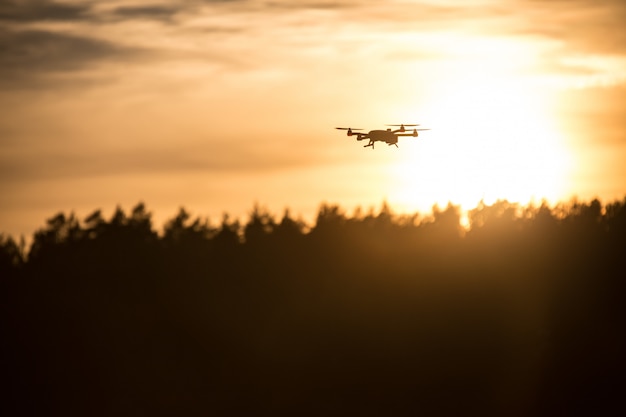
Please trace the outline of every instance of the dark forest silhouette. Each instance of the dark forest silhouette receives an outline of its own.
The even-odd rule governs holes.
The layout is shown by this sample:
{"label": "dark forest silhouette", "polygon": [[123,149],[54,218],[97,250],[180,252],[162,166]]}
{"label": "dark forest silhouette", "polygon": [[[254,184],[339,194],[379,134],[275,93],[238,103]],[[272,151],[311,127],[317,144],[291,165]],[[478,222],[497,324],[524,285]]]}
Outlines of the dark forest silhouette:
{"label": "dark forest silhouette", "polygon": [[115,416],[272,415],[307,416],[502,415],[616,415],[624,411],[625,352],[626,199],[604,205],[597,201],[524,207],[501,200],[491,205],[481,204],[469,212],[470,229],[461,229],[459,207],[434,208],[431,216],[395,215],[386,205],[378,212],[347,214],[337,205],[322,204],[313,227],[293,218],[287,210],[281,220],[256,205],[245,223],[225,217],[217,227],[182,210],[157,233],[145,205],[139,204],[128,213],[119,208],[106,220],[99,209],[83,220],[61,213],[51,218],[34,236],[28,251],[11,237],[0,237],[0,270],[3,379],[7,382],[3,397],[3,415]]}

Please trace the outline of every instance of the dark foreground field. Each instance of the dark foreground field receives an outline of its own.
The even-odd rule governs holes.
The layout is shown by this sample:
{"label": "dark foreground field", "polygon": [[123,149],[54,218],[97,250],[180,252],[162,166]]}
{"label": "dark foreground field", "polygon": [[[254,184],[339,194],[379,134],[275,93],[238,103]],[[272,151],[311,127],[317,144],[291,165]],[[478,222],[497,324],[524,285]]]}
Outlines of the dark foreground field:
{"label": "dark foreground field", "polygon": [[625,415],[626,361],[625,303],[626,299],[626,200],[603,205],[596,201],[548,207],[520,207],[504,202],[478,207],[470,213],[470,230],[461,229],[456,207],[435,210],[430,218],[395,216],[384,208],[378,213],[346,215],[336,206],[321,206],[316,224],[309,228],[286,214],[281,220],[256,207],[244,225],[226,219],[216,228],[181,211],[158,235],[143,204],[104,220],[98,211],[82,220],[62,214],[52,217],[36,235],[28,252],[6,236],[0,240],[1,368],[5,387],[0,405],[1,415],[76,416],[432,416]]}

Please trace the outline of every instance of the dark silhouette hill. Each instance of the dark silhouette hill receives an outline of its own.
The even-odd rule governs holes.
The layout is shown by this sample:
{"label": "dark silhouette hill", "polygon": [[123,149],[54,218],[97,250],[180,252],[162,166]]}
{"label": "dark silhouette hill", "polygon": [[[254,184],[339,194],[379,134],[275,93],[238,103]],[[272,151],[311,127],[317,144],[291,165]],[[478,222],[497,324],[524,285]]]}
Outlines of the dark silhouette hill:
{"label": "dark silhouette hill", "polygon": [[181,209],[158,233],[144,204],[139,204],[126,214],[120,207],[107,220],[99,209],[84,219],[59,212],[36,233],[28,251],[11,237],[0,236],[0,271],[3,380],[7,382],[1,407],[2,415],[115,416],[236,416],[245,415],[354,416],[477,415],[486,416],[619,415],[624,413],[626,264],[626,199],[603,205],[598,200],[524,207],[501,200],[491,205],[481,204],[468,213],[469,229],[461,228],[459,207],[434,208],[430,216],[395,214],[386,205],[378,212],[347,214],[338,206],[323,204],[312,227],[285,212],[281,218],[256,205],[244,224],[225,215],[218,227]]}

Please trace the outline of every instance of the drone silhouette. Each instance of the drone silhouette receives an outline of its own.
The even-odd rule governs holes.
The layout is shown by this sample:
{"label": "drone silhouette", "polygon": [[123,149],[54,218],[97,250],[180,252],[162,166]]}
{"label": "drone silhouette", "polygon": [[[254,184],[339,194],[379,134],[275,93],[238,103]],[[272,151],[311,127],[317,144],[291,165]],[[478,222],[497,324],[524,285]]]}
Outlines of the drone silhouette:
{"label": "drone silhouette", "polygon": [[387,143],[389,146],[394,145],[398,148],[398,138],[402,136],[417,137],[418,135],[418,131],[431,130],[422,128],[421,129],[415,128],[409,133],[403,133],[407,131],[405,128],[407,126],[411,127],[420,126],[417,124],[402,124],[398,125],[385,125],[388,126],[399,126],[399,129],[393,130],[389,128],[385,130],[372,130],[367,133],[353,132],[355,131],[364,129],[353,128],[335,127],[339,130],[347,130],[347,136],[352,136],[356,135],[356,139],[359,141],[369,139],[369,142],[363,147],[372,147],[374,150],[374,143],[378,141]]}

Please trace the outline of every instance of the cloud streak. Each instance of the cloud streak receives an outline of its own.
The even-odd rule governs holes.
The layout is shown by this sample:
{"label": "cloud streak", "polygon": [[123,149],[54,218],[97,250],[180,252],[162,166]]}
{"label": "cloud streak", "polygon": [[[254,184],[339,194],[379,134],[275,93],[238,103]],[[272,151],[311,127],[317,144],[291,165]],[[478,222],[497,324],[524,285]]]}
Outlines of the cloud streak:
{"label": "cloud streak", "polygon": [[626,19],[626,3],[620,0],[613,0],[600,2],[588,0],[578,0],[568,1],[558,0],[549,2],[537,1],[524,1],[520,3],[524,18],[521,27],[523,33],[533,34],[564,42],[567,48],[582,53],[605,53],[626,55],[626,34],[622,28]]}
{"label": "cloud streak", "polygon": [[[20,155],[20,150],[0,155],[0,177],[5,181],[16,183],[33,180],[49,180],[77,178],[92,178],[106,176],[131,176],[137,174],[174,174],[186,172],[194,172],[205,175],[214,174],[226,175],[235,173],[244,175],[270,171],[280,172],[295,168],[302,168],[313,165],[319,157],[314,150],[310,149],[305,153],[294,154],[283,148],[279,144],[246,142],[239,141],[232,143],[216,138],[209,143],[204,143],[194,147],[189,144],[174,146],[135,147],[131,149],[98,149],[98,147],[80,146],[72,148],[61,147],[44,150],[28,151],[28,155]],[[27,165],[22,162],[27,158],[29,162]]]}
{"label": "cloud streak", "polygon": [[51,1],[41,0],[27,0],[23,1],[11,0],[5,0],[0,5],[0,22],[4,22],[25,23],[41,21],[74,21],[88,19],[92,8],[91,4],[68,4]]}
{"label": "cloud streak", "polygon": [[120,20],[133,20],[140,19],[157,20],[167,22],[171,22],[175,15],[181,11],[181,8],[173,6],[153,5],[147,6],[122,6],[114,9],[111,14],[116,18]]}
{"label": "cloud streak", "polygon": [[82,69],[95,62],[101,62],[109,60],[124,60],[136,57],[145,52],[139,48],[128,47],[113,43],[88,37],[41,30],[9,31],[0,29],[0,48],[3,52],[0,56],[0,86],[8,88],[22,82],[28,85],[33,81],[31,77],[39,77],[47,75],[57,75]]}

